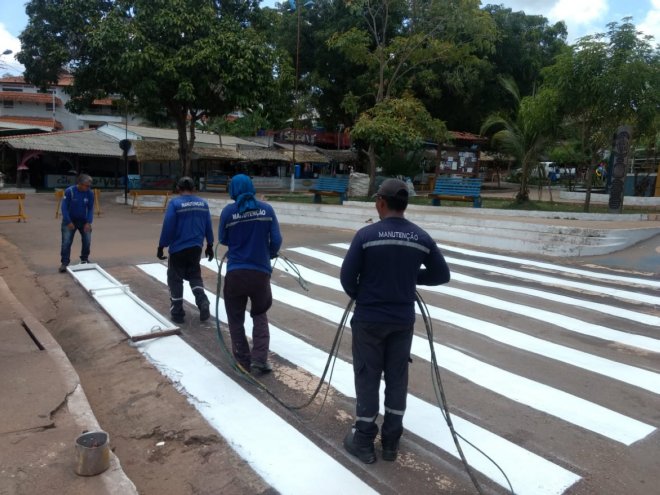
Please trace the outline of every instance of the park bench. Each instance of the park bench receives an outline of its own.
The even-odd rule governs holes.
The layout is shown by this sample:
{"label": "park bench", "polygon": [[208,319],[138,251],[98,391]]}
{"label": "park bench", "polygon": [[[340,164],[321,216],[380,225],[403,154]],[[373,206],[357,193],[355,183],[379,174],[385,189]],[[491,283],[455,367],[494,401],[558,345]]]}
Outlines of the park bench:
{"label": "park bench", "polygon": [[474,178],[460,178],[438,177],[433,192],[428,195],[432,200],[432,205],[437,206],[441,205],[441,200],[464,201],[473,203],[473,207],[480,208],[482,203],[481,194],[482,179]]}
{"label": "park bench", "polygon": [[322,203],[322,196],[338,196],[340,205],[346,199],[346,195],[349,183],[348,177],[320,177],[309,191],[314,193],[313,203]]}
{"label": "park bench", "polygon": [[[162,190],[132,190],[130,193],[133,199],[131,210],[131,212],[143,210],[159,210],[163,212],[166,210],[169,199],[172,194],[172,191]],[[144,198],[150,196],[155,197],[158,196],[163,198],[161,204],[154,198],[153,199],[147,198],[147,202]],[[147,203],[157,203],[155,204],[145,204]]]}
{"label": "park bench", "polygon": [[27,221],[27,217],[25,213],[23,205],[23,201],[25,198],[25,193],[0,193],[0,200],[17,200],[18,204],[18,214],[5,215],[5,214],[0,215],[0,219],[7,220],[17,220],[17,222],[21,222],[22,219],[25,223]]}

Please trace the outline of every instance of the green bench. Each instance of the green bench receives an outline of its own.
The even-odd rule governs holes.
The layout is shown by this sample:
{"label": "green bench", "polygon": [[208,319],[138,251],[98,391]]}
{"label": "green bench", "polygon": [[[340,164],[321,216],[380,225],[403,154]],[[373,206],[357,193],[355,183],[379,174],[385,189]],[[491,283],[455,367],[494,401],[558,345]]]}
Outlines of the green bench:
{"label": "green bench", "polygon": [[441,205],[441,200],[461,201],[472,202],[474,208],[480,208],[482,203],[481,193],[482,179],[474,178],[459,178],[439,177],[436,181],[433,192],[428,195],[432,200],[432,205],[437,206]]}
{"label": "green bench", "polygon": [[313,187],[308,190],[314,194],[313,203],[322,203],[322,196],[338,196],[340,205],[346,199],[346,195],[349,183],[349,177],[319,177]]}

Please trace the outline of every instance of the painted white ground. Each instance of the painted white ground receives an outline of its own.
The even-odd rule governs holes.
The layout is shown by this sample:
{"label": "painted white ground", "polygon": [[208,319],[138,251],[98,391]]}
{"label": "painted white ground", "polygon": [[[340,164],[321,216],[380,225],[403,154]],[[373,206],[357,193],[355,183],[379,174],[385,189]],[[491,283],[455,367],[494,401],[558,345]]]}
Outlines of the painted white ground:
{"label": "painted white ground", "polygon": [[[144,341],[138,347],[164,374],[172,379],[214,427],[265,480],[283,494],[332,493],[371,493],[372,489],[270,410],[176,336]],[[643,291],[656,286],[643,279],[603,274],[545,263],[442,246],[443,251],[454,250],[463,254],[532,266],[544,270],[545,274],[447,258],[453,268],[465,266],[547,285],[547,290],[519,288],[514,285],[491,282],[452,271],[452,281],[526,294],[544,300],[581,307],[594,312],[600,312],[658,327],[660,319],[644,306],[658,304],[660,299]],[[595,403],[483,362],[455,349],[433,343],[433,349],[441,367],[513,401],[533,408],[594,433],[629,446],[655,431],[655,427]],[[660,373],[638,368],[563,346],[488,322],[429,305],[430,315],[435,322],[449,322],[453,331],[472,331],[520,350],[549,358],[660,394]],[[483,450],[501,466],[518,494],[561,494],[580,479],[578,475],[455,414],[452,420],[459,433]],[[568,331],[657,353],[660,349],[658,339],[628,333],[622,328],[610,328],[553,312],[482,295],[475,301],[474,293],[450,285],[444,287],[419,289],[464,299],[528,318],[549,322]],[[301,274],[310,284],[310,294],[306,295],[277,286],[277,277],[273,277],[273,296],[276,303],[290,305],[338,325],[345,308],[315,300],[312,296],[316,285],[343,292],[337,277],[298,265]],[[438,407],[409,395],[405,421],[406,429],[456,457],[458,453]],[[312,346],[282,329],[271,325],[271,350],[282,358],[318,377],[322,374],[327,358],[327,351]],[[480,453],[464,442],[462,446],[470,463],[475,469],[504,487],[508,485],[497,468]],[[337,359],[331,385],[345,396],[355,397],[351,363]],[[552,293],[559,287],[622,298],[620,308]],[[337,267],[341,265],[341,258],[322,251],[294,247],[293,251]],[[138,265],[146,273],[166,285],[166,267],[158,263]],[[430,360],[430,348],[427,339],[414,337],[412,353],[423,359]],[[588,282],[584,279],[637,287],[639,293]],[[186,285],[183,298],[194,305],[194,295]],[[224,304],[220,299],[218,319],[225,323]],[[207,268],[218,271],[217,263],[203,261]],[[246,314],[246,330],[251,333],[251,319]],[[207,290],[208,297],[215,303],[216,295]],[[345,250],[346,243],[332,245]],[[279,260],[274,268],[285,269]]]}

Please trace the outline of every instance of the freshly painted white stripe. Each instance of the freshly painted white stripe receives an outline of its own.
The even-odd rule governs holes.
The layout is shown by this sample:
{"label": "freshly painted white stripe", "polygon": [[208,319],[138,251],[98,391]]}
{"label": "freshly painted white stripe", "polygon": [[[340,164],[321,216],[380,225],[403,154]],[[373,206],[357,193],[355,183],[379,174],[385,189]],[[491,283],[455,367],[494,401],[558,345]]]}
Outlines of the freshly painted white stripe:
{"label": "freshly painted white stripe", "polygon": [[[506,472],[517,494],[544,495],[561,494],[569,487],[579,480],[579,476],[486,430],[456,415],[452,415],[455,428],[465,437],[484,451]],[[437,407],[414,397],[409,394],[407,398],[406,429],[432,443],[454,456],[459,457],[447,425],[442,421],[440,412]],[[328,357],[326,352],[317,349],[271,324],[270,329],[270,346],[271,350],[296,365],[320,377]],[[463,442],[462,447],[470,465],[504,487],[509,486],[497,468],[479,452]],[[355,397],[352,365],[338,358],[333,373],[333,386],[346,396]],[[158,263],[137,266],[162,283],[166,284],[166,268]],[[184,293],[185,299],[194,305],[194,296],[186,286]],[[251,319],[246,317],[246,331],[251,332]],[[207,295],[214,298],[215,295],[207,291]]]}
{"label": "freshly painted white stripe", "polygon": [[139,350],[166,376],[172,380],[201,414],[258,473],[280,493],[306,495],[312,492],[330,495],[341,493],[377,493],[365,483],[251,395],[193,349],[179,337],[149,340],[138,345]]}
{"label": "freshly painted white stripe", "polygon": [[[443,294],[467,300],[474,303],[518,314],[534,319],[550,323],[570,331],[597,338],[623,344],[654,352],[660,352],[660,340],[644,336],[613,329],[556,313],[537,308],[502,300],[489,296],[481,294],[477,298],[473,292],[446,286],[422,286],[422,290]],[[324,283],[319,284],[338,290],[343,291],[339,282],[328,285],[328,281],[323,277]],[[314,276],[323,275],[316,272],[304,272]],[[333,264],[338,260],[332,259]]]}
{"label": "freshly painted white stripe", "polygon": [[571,297],[526,287],[522,287],[485,280],[452,271],[451,275],[452,281],[485,287],[493,288],[510,292],[518,293],[560,303],[594,311],[624,319],[648,325],[660,327],[660,317],[655,316],[647,313],[642,313],[591,301],[575,297]]}
{"label": "freshly painted white stripe", "polygon": [[481,294],[477,298],[473,292],[446,286],[438,287],[425,286],[420,288],[426,291],[438,293],[467,300],[473,303],[521,315],[533,319],[549,323],[573,332],[653,352],[660,353],[660,340],[645,336],[626,332],[587,322],[576,318],[545,310],[516,303]]}
{"label": "freshly painted white stripe", "polygon": [[488,272],[492,272],[510,276],[521,279],[525,279],[541,283],[558,287],[568,287],[591,293],[597,295],[601,295],[605,294],[612,297],[623,299],[636,304],[645,303],[643,304],[660,305],[660,297],[652,296],[644,293],[629,291],[579,282],[573,280],[568,278],[560,278],[526,272],[521,270],[509,269],[492,265],[445,257],[446,261],[451,264],[479,269]]}
{"label": "freshly painted white stripe", "polygon": [[[569,287],[585,291],[599,295],[606,294],[612,297],[626,299],[635,303],[643,303],[655,305],[660,305],[660,297],[653,296],[639,292],[628,291],[619,289],[580,282],[567,278],[560,278],[522,271],[517,269],[512,269],[445,256],[445,260],[449,263],[479,269],[488,272],[498,273],[511,276],[517,278],[530,280],[541,283],[561,287]],[[348,249],[349,245],[345,243],[330,244],[332,246],[344,249]],[[519,260],[522,262],[527,260]]]}
{"label": "freshly painted white stripe", "polygon": [[554,271],[575,274],[586,277],[597,279],[651,287],[660,288],[660,281],[597,272],[560,265],[518,258],[514,257],[483,252],[441,244],[437,244],[441,249],[477,257],[492,259],[533,266]]}
{"label": "freshly painted white stripe", "polygon": [[[660,326],[660,318],[646,313],[641,313],[600,303],[598,303],[575,297],[571,297],[531,288],[525,287],[521,287],[480,279],[452,271],[451,276],[452,281],[462,282],[479,286],[494,288],[527,295],[595,311],[621,318],[645,324],[656,326]],[[329,264],[340,267],[344,259],[327,253],[323,253],[324,261]],[[312,257],[317,257],[313,254],[317,252],[309,248],[299,247],[301,248],[289,248],[288,250]],[[347,249],[348,244],[333,244],[333,246]]]}
{"label": "freshly painted white stripe", "polygon": [[[591,402],[543,384],[500,369],[455,350],[434,342],[434,351],[440,366],[458,375],[507,398],[549,414],[627,445],[631,444],[644,438],[654,431],[654,427]],[[337,279],[322,273],[297,265],[298,270],[306,281],[335,290],[342,291],[341,286]],[[430,362],[431,358],[428,340],[414,336],[411,353]],[[306,305],[302,307],[315,314],[325,313],[334,323],[339,323],[343,313],[337,307],[334,313],[329,314],[323,303],[317,303],[312,307]]]}
{"label": "freshly painted white stripe", "polygon": [[[560,345],[488,322],[432,306],[428,306],[430,316],[436,319],[500,342],[506,345],[530,352],[596,373],[660,394],[660,374],[613,361]],[[323,261],[326,257],[326,253],[305,249],[304,254]],[[298,307],[306,307],[307,302],[297,301]],[[299,248],[295,248],[295,252],[301,252]],[[303,297],[293,293],[298,297]]]}

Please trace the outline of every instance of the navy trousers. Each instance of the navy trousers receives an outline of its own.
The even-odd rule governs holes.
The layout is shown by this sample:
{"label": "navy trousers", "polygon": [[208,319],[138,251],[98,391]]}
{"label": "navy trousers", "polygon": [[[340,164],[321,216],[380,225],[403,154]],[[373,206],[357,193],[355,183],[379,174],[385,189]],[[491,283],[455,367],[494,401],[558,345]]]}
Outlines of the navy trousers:
{"label": "navy trousers", "polygon": [[403,433],[402,421],[406,406],[410,352],[413,334],[413,325],[398,325],[352,321],[352,347],[356,394],[356,417],[354,441],[358,445],[372,445],[378,432],[377,419],[380,405],[379,392],[381,377],[384,373],[385,385],[385,411],[381,434],[382,441],[396,443]]}
{"label": "navy trousers", "polygon": [[188,281],[195,297],[197,307],[200,308],[203,303],[209,304],[208,298],[205,294],[203,280],[201,274],[200,262],[202,249],[201,246],[188,248],[174,253],[169,253],[168,262],[167,278],[170,295],[171,305],[170,309],[172,317],[182,317],[186,315],[183,306],[183,285],[184,279]]}
{"label": "navy trousers", "polygon": [[[266,362],[268,358],[269,344],[270,339],[267,312],[272,304],[272,294],[270,284],[270,274],[255,270],[242,269],[229,271],[225,276],[223,294],[234,358],[245,368],[249,370],[252,361]],[[250,315],[253,321],[252,342],[252,350],[250,350],[244,327],[245,314],[248,300],[250,301]]]}

